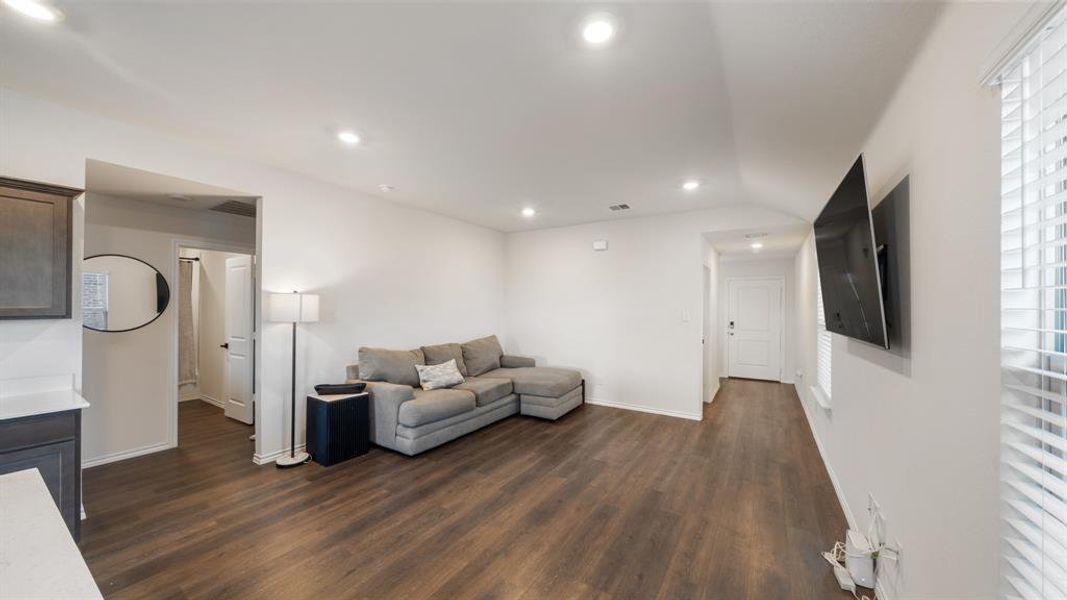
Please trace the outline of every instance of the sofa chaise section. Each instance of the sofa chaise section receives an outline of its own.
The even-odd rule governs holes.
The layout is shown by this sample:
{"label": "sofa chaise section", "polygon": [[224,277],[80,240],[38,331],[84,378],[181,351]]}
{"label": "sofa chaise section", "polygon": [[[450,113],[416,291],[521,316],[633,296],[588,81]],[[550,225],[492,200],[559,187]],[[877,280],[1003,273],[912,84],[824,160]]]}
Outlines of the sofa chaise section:
{"label": "sofa chaise section", "polygon": [[[359,363],[347,366],[347,381],[365,381],[370,398],[371,442],[412,456],[515,414],[521,414],[555,420],[584,402],[584,384],[579,371],[536,366],[532,358],[504,355],[495,335],[460,344],[444,344],[412,350],[393,350],[377,348],[359,348]],[[446,389],[425,390],[420,387],[416,365],[444,363],[454,359],[464,379],[462,383]]]}
{"label": "sofa chaise section", "polygon": [[519,394],[522,414],[551,420],[555,420],[581,404],[584,400],[584,382],[579,372],[569,369],[546,367],[524,367],[513,368],[504,367],[485,373],[483,377],[511,379],[515,393]]}

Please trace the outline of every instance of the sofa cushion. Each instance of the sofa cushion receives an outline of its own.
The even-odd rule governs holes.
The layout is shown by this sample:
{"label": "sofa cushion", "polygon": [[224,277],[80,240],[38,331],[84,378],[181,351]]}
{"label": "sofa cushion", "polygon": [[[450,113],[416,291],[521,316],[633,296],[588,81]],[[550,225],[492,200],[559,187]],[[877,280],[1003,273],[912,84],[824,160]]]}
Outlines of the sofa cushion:
{"label": "sofa cushion", "polygon": [[443,389],[427,390],[415,389],[414,398],[400,405],[398,420],[399,424],[411,427],[415,427],[455,416],[475,409],[475,395],[470,391],[451,389]]}
{"label": "sofa cushion", "polygon": [[512,381],[515,393],[547,397],[559,397],[581,385],[582,377],[579,371],[568,369],[548,367],[522,367],[520,368],[502,368],[485,373],[483,377],[498,378],[507,378]]}
{"label": "sofa cushion", "polygon": [[446,388],[450,388],[459,384],[463,383],[464,379],[458,368],[454,359],[450,359],[448,362],[434,365],[414,365],[419,375],[421,389],[428,390]]}
{"label": "sofa cushion", "polygon": [[492,403],[512,393],[513,387],[512,380],[483,377],[468,378],[462,383],[457,385],[452,389],[460,389],[469,391],[475,394],[477,406],[481,407]]}
{"label": "sofa cushion", "polygon": [[500,358],[504,353],[495,335],[486,337],[477,339],[466,342],[461,345],[463,358],[470,377],[476,377],[494,369],[500,368]]}
{"label": "sofa cushion", "polygon": [[425,364],[425,359],[421,349],[409,350],[392,350],[379,348],[361,347],[358,352],[359,372],[363,379],[369,381],[384,381],[390,383],[414,386],[419,386],[419,377],[415,368],[415,364]]}
{"label": "sofa cushion", "polygon": [[463,354],[461,345],[457,343],[448,343],[421,347],[425,358],[425,365],[433,365],[445,363],[452,359],[456,360],[456,365],[460,372],[464,377],[468,377],[468,371],[463,358]]}

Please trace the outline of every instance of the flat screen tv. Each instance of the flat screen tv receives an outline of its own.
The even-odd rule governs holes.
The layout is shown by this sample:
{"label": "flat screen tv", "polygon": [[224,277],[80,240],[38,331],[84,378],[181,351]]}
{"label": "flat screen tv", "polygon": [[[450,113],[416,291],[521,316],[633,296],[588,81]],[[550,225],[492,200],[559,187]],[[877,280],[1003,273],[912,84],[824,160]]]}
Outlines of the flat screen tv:
{"label": "flat screen tv", "polygon": [[879,260],[867,192],[863,159],[862,154],[856,161],[814,222],[815,243],[827,330],[885,348],[889,347]]}

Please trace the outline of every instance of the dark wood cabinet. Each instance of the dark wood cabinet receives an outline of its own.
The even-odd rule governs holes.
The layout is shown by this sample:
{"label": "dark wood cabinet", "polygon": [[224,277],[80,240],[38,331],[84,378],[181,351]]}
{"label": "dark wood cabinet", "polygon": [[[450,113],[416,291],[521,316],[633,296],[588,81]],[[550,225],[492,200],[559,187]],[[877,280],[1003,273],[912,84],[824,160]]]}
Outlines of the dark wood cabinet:
{"label": "dark wood cabinet", "polygon": [[35,468],[39,470],[69,529],[76,541],[80,536],[81,486],[81,410],[65,411],[4,420],[0,420],[0,474]]}
{"label": "dark wood cabinet", "polygon": [[71,317],[72,277],[72,223],[73,199],[81,194],[83,190],[0,177],[0,319],[24,319],[39,318],[58,319]]}

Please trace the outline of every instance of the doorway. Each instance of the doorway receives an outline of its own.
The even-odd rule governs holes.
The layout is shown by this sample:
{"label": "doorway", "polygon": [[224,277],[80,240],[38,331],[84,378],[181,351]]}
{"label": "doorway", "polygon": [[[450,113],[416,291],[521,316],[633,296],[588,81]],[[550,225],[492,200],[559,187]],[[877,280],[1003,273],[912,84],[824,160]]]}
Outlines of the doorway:
{"label": "doorway", "polygon": [[776,277],[732,278],[727,280],[727,321],[726,325],[728,376],[733,377],[778,381],[782,381],[782,370],[784,307],[784,278]]}
{"label": "doorway", "polygon": [[[196,251],[242,254],[251,277],[263,266],[254,260],[259,242],[259,197],[233,190],[95,160],[87,160],[83,241],[85,258],[76,273],[82,284],[83,346],[83,394],[93,406],[83,416],[83,464],[88,467],[170,449],[179,445],[178,427],[191,432],[182,408],[197,405],[204,407],[195,416],[211,414],[245,440],[255,431],[255,386],[249,377],[242,393],[230,393],[230,398],[243,398],[241,420],[223,418],[223,408],[204,402],[178,402],[199,397],[200,374],[206,367],[193,362],[179,375],[179,311],[190,321],[194,313],[191,296],[183,309],[178,303],[200,269],[187,268],[185,285],[180,280],[185,262],[178,257],[195,258]],[[224,386],[206,394],[224,406],[227,396]],[[245,312],[251,328],[260,319],[256,304]],[[186,350],[208,358],[207,350],[186,343]],[[224,339],[214,342],[213,354],[224,352]],[[246,279],[248,295],[253,297],[258,286]],[[248,361],[256,346],[249,335]],[[197,436],[209,443],[211,432]],[[247,453],[253,457],[256,449],[249,443]],[[207,286],[206,276],[199,273],[200,280]]]}
{"label": "doorway", "polygon": [[225,417],[249,425],[254,424],[255,361],[255,257],[242,247],[199,243],[179,246],[177,288],[178,318],[175,323],[178,346],[177,386],[179,402],[203,402],[221,408]]}

